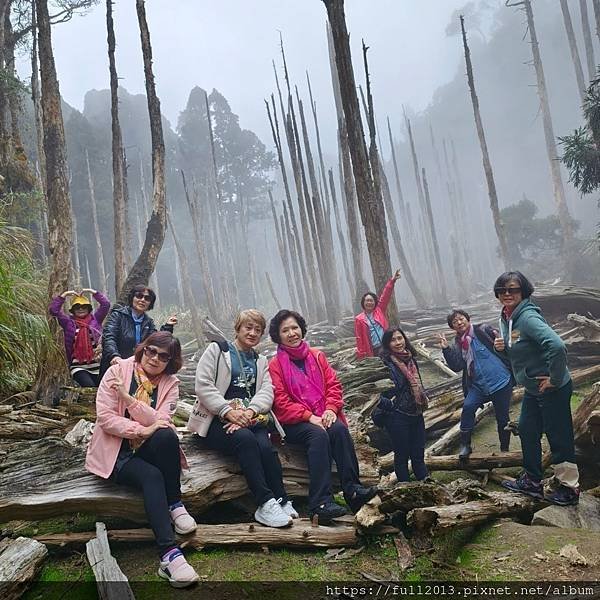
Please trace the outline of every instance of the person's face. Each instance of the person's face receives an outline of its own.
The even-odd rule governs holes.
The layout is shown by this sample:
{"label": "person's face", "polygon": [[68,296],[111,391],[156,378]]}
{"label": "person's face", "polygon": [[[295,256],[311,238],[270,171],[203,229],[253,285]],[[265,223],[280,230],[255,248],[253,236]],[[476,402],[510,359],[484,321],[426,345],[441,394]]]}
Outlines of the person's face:
{"label": "person's face", "polygon": [[76,305],[73,309],[73,315],[77,318],[84,318],[91,312],[87,306],[83,305]]}
{"label": "person's face", "polygon": [[147,289],[142,292],[136,292],[133,297],[132,304],[133,309],[140,313],[145,313],[149,308],[152,299]]}
{"label": "person's face", "polygon": [[370,294],[365,297],[363,304],[364,306],[364,310],[367,312],[371,312],[375,309],[376,305],[375,298],[371,295]]}
{"label": "person's face", "polygon": [[400,353],[406,349],[406,342],[401,332],[397,331],[392,335],[390,342],[390,350],[394,353]]}
{"label": "person's face", "polygon": [[464,334],[468,330],[470,326],[470,321],[463,315],[457,314],[452,321],[452,329],[460,335]]}
{"label": "person's face", "polygon": [[279,334],[281,342],[283,345],[294,348],[299,346],[302,341],[302,331],[298,323],[294,317],[288,317],[279,325]]}
{"label": "person's face", "polygon": [[259,342],[263,334],[263,330],[260,324],[253,321],[246,321],[241,324],[239,329],[236,333],[236,339],[241,347],[249,349],[254,348]]}
{"label": "person's face", "polygon": [[498,294],[498,298],[502,304],[504,306],[508,308],[515,308],[523,299],[522,294],[522,290],[518,281],[518,280],[510,279],[505,285],[505,287],[500,289]]}
{"label": "person's face", "polygon": [[158,346],[150,345],[144,348],[141,360],[141,365],[148,376],[153,377],[161,374],[166,368],[171,357],[167,349],[156,347]]}

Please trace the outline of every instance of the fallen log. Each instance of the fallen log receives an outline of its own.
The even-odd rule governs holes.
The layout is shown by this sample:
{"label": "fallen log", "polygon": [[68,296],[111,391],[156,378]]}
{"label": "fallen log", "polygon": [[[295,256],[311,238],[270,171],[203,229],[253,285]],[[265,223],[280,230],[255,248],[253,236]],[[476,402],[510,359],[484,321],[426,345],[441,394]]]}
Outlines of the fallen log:
{"label": "fallen log", "polygon": [[96,537],[88,541],[86,545],[86,554],[96,580],[98,593],[100,600],[135,600],[127,578],[120,568],[116,560],[111,554],[105,524],[98,521],[96,524]]}
{"label": "fallen log", "polygon": [[595,330],[596,332],[600,332],[600,321],[588,318],[578,314],[574,313],[572,314],[568,314],[567,317],[568,320],[578,324],[578,325],[586,327]]}
{"label": "fallen log", "polygon": [[15,539],[0,539],[0,597],[4,600],[16,600],[21,597],[25,590],[34,579],[48,553],[47,548],[41,543],[35,540],[23,537],[19,537]]}
{"label": "fallen log", "polygon": [[449,376],[450,378],[455,379],[460,377],[460,375],[453,371],[444,363],[440,360],[433,357],[431,353],[427,351],[421,343],[414,343],[413,346],[418,354],[429,362],[433,364],[445,374]]}

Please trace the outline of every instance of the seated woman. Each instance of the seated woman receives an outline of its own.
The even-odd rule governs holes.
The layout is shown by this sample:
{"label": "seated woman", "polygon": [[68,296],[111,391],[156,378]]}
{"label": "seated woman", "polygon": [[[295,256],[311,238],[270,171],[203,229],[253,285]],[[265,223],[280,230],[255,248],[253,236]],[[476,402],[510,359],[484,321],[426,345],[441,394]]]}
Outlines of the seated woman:
{"label": "seated woman", "polygon": [[273,390],[266,357],[257,354],[254,349],[259,342],[266,328],[266,318],[257,310],[250,309],[240,312],[235,323],[235,338],[233,342],[211,342],[200,359],[197,367],[195,388],[197,397],[187,428],[205,438],[209,447],[235,456],[239,463],[250,490],[258,506],[254,518],[264,525],[272,527],[284,527],[290,525],[298,515],[287,496],[282,479],[282,467],[276,449],[272,446],[269,435],[269,425],[278,426],[281,434],[285,435],[271,413],[273,401]]}
{"label": "seated woman", "polygon": [[[86,287],[80,294],[72,290],[66,291],[52,299],[49,308],[49,313],[57,319],[64,332],[65,353],[73,380],[82,387],[97,387],[99,382],[99,361],[101,350],[102,324],[110,308],[110,302],[106,296],[100,292]],[[90,292],[99,305],[96,311],[92,312],[93,308],[92,303],[82,294]],[[62,309],[67,297],[72,297],[69,310],[72,316],[67,316]]]}
{"label": "seated woman", "polygon": [[[100,380],[110,366],[116,364],[119,360],[128,358],[132,356],[138,344],[144,340],[151,334],[157,330],[154,321],[146,313],[153,308],[157,297],[153,290],[143,285],[136,285],[130,290],[127,300],[127,306],[115,306],[106,320],[103,332],[103,348],[100,369]],[[161,331],[173,332],[174,327],[177,323],[177,316],[172,314],[161,328]]]}
{"label": "seated woman", "polygon": [[385,332],[382,338],[382,349],[381,358],[390,371],[390,377],[395,385],[389,394],[383,394],[378,405],[378,418],[376,424],[386,429],[392,442],[394,450],[394,468],[398,481],[403,482],[409,481],[408,459],[410,459],[414,475],[417,480],[424,480],[429,476],[424,459],[425,437],[425,428],[423,412],[427,407],[427,397],[424,391],[416,357],[416,352],[403,331],[398,327]]}
{"label": "seated woman", "polygon": [[96,400],[97,419],[86,457],[86,469],[92,473],[121,485],[131,486],[142,491],[146,514],[155,535],[160,557],[159,576],[168,579],[174,587],[184,587],[198,580],[198,575],[185,559],[177,544],[173,530],[181,534],[192,533],[196,528],[196,523],[181,503],[180,475],[182,467],[187,468],[187,463],[171,420],[176,408],[179,395],[178,380],[175,375],[183,365],[179,340],[167,332],[156,332],[147,337],[136,349],[134,356],[110,367],[100,384]]}
{"label": "seated woman", "polygon": [[355,317],[355,332],[357,349],[356,354],[358,359],[370,356],[377,356],[381,350],[382,338],[384,332],[388,327],[388,321],[385,313],[388,305],[393,293],[395,284],[402,275],[398,269],[385,285],[380,298],[374,292],[368,292],[363,295],[360,302],[363,311]]}
{"label": "seated woman", "polygon": [[346,514],[347,510],[334,502],[331,487],[331,462],[335,460],[346,502],[355,513],[378,492],[375,488],[363,487],[359,479],[359,467],[353,443],[343,410],[343,393],[341,384],[322,351],[310,348],[304,339],[307,329],[305,319],[295,311],[281,310],[271,320],[269,330],[270,337],[278,346],[276,355],[268,365],[274,388],[273,412],[282,425],[288,442],[302,445],[306,449],[310,481],[309,486],[309,504],[310,516],[317,515],[320,523],[328,523],[334,518]]}

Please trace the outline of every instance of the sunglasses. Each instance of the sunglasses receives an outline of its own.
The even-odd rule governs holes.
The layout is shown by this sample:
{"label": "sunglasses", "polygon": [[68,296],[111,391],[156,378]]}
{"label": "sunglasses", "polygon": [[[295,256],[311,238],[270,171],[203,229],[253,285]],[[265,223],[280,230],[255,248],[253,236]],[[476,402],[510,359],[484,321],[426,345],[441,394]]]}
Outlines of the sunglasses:
{"label": "sunglasses", "polygon": [[149,358],[153,358],[156,357],[159,361],[163,363],[167,363],[171,359],[171,355],[166,352],[161,352],[155,348],[150,346],[146,346],[143,350],[145,355]]}
{"label": "sunglasses", "polygon": [[495,294],[498,296],[506,294],[510,295],[514,295],[520,293],[521,293],[522,289],[521,287],[499,287],[494,289]]}
{"label": "sunglasses", "polygon": [[148,294],[144,294],[143,292],[136,292],[134,295],[135,298],[139,300],[144,300],[148,302],[148,303],[152,302],[152,296]]}

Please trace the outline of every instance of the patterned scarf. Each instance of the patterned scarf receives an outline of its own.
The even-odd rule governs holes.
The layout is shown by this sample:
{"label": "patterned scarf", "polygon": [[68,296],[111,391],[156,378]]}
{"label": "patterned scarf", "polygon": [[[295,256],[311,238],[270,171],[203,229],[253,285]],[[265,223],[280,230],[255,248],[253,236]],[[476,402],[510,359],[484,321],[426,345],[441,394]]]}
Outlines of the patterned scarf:
{"label": "patterned scarf", "polygon": [[413,359],[411,352],[406,349],[401,352],[390,353],[390,358],[392,362],[399,370],[409,383],[416,403],[422,410],[426,409],[428,405],[428,399],[421,384],[419,375],[416,364]]}
{"label": "patterned scarf", "polygon": [[74,362],[81,364],[86,364],[94,362],[94,350],[91,338],[91,334],[89,325],[92,319],[92,315],[90,313],[83,318],[73,317],[77,328],[77,333],[74,340],[72,355]]}
{"label": "patterned scarf", "polygon": [[158,385],[162,377],[162,373],[153,378],[149,378],[140,363],[134,363],[134,377],[138,387],[134,395],[136,399],[150,406],[152,401],[152,395],[155,389]]}
{"label": "patterned scarf", "polygon": [[472,343],[474,336],[474,329],[472,324],[470,324],[469,328],[463,335],[459,337],[459,343],[461,348],[463,359],[465,360],[467,367],[467,371],[469,375],[472,375],[472,370],[474,358],[473,353],[472,347]]}

